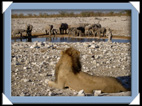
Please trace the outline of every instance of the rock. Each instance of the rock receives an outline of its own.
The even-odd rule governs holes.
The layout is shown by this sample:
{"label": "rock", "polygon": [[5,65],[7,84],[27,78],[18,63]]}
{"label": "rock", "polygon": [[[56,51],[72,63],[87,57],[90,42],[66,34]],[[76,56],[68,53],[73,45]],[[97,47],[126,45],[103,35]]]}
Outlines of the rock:
{"label": "rock", "polygon": [[22,79],[23,82],[28,82],[30,80],[28,79]]}
{"label": "rock", "polygon": [[94,49],[95,47],[95,45],[91,45],[90,48]]}
{"label": "rock", "polygon": [[19,95],[21,96],[25,96],[25,94],[23,92]]}
{"label": "rock", "polygon": [[51,73],[52,76],[56,75],[55,74],[55,70],[52,70]]}
{"label": "rock", "polygon": [[34,48],[36,46],[31,45],[33,46],[30,46],[30,48]]}
{"label": "rock", "polygon": [[77,95],[78,96],[85,96],[84,90],[80,90]]}
{"label": "rock", "polygon": [[87,55],[83,55],[82,58],[85,59],[87,58]]}
{"label": "rock", "polygon": [[97,62],[96,66],[100,66],[99,62],[98,64]]}
{"label": "rock", "polygon": [[16,65],[22,65],[18,62],[16,62]]}
{"label": "rock", "polygon": [[94,96],[97,96],[101,94],[101,90],[94,90],[93,93],[94,91]]}
{"label": "rock", "polygon": [[18,72],[19,70],[20,69],[16,69],[15,72]]}
{"label": "rock", "polygon": [[106,64],[110,64],[110,63],[109,59],[107,62],[106,60]]}
{"label": "rock", "polygon": [[104,49],[103,52],[103,54],[107,53],[107,50]]}
{"label": "rock", "polygon": [[99,59],[101,57],[99,55],[95,55],[95,59]]}
{"label": "rock", "polygon": [[49,80],[50,79],[45,79],[44,83],[45,82],[47,85]]}
{"label": "rock", "polygon": [[98,44],[97,46],[96,44],[95,48],[99,48]]}
{"label": "rock", "polygon": [[48,96],[52,96],[52,92],[50,90],[48,93]]}
{"label": "rock", "polygon": [[27,67],[23,67],[24,70],[28,68]]}
{"label": "rock", "polygon": [[113,68],[116,68],[116,66],[113,66]]}

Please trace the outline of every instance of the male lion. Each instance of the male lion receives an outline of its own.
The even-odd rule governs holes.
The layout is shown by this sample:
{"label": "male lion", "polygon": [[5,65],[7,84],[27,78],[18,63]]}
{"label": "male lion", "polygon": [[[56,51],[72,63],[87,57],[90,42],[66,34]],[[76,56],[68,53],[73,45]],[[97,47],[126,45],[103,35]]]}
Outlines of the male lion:
{"label": "male lion", "polygon": [[51,81],[48,82],[48,85],[55,88],[62,89],[66,87],[68,87],[77,91],[81,90],[83,89],[85,93],[92,93],[94,89],[95,90],[100,90],[105,93],[113,93],[123,91],[127,91],[117,79],[112,77],[108,77],[92,76],[86,73],[81,71],[80,54],[81,53],[77,50],[73,48],[69,48],[64,51],[61,52],[62,55],[56,66],[55,71],[55,82]]}

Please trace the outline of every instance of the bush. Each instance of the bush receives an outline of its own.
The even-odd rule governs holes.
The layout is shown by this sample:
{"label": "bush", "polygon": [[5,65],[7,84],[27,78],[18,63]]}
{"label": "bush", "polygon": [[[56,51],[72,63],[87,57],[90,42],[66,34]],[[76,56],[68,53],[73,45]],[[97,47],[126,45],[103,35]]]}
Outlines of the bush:
{"label": "bush", "polygon": [[103,16],[131,16],[131,11],[129,10],[123,10],[125,11],[121,11],[117,13],[116,13],[112,11],[108,12],[109,13],[97,12],[90,11],[86,12],[81,12],[77,14],[73,13],[75,12],[71,12],[69,13],[64,11],[60,11],[59,14],[51,14],[43,13],[39,13],[39,15],[33,14],[31,14],[25,15],[21,13],[22,14],[12,14],[12,18],[36,18],[34,17],[38,18],[42,18],[57,17],[88,17]]}

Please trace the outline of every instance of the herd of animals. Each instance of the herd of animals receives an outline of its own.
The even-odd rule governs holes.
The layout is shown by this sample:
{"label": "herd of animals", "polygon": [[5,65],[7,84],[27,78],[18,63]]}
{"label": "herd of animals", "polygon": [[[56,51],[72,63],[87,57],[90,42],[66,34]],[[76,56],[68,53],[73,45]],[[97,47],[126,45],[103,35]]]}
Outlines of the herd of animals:
{"label": "herd of animals", "polygon": [[[104,37],[106,37],[107,36],[110,41],[112,38],[112,30],[109,28],[102,27],[102,25],[98,23],[96,24],[90,24],[82,23],[74,25],[69,25],[66,23],[62,23],[60,24],[53,26],[55,25],[47,25],[45,28],[45,34],[47,35],[51,35],[49,36],[53,35],[55,36],[58,32],[61,35],[66,34],[74,36],[94,36],[94,37],[98,36],[99,38],[103,36]],[[14,30],[13,35],[14,36],[18,34],[20,34],[22,38],[22,34],[24,32],[26,32],[27,37],[28,36],[32,36],[31,34],[33,27],[33,25],[29,24],[27,26],[26,24],[26,29],[18,29]]]}

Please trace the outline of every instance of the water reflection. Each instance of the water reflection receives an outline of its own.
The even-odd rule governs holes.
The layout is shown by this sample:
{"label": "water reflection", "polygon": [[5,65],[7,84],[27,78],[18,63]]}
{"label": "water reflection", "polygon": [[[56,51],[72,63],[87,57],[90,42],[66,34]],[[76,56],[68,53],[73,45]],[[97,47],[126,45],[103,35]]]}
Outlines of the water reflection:
{"label": "water reflection", "polygon": [[[51,37],[37,38],[33,38],[29,37],[31,38],[21,39],[23,38],[19,39],[12,39],[12,42],[18,42],[16,41],[27,42],[35,42],[36,41],[43,42],[47,41],[52,42],[90,42],[94,41],[98,42],[103,41],[104,42],[108,41],[108,39],[104,39],[90,38],[79,38],[65,37]],[[129,40],[124,40],[116,39],[112,39],[112,42],[121,42],[126,43],[131,41]]]}

